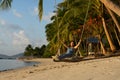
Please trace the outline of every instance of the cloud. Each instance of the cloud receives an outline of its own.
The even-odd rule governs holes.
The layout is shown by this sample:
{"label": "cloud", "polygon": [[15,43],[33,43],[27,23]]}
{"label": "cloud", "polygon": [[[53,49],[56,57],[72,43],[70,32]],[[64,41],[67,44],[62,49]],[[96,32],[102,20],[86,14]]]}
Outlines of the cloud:
{"label": "cloud", "polygon": [[43,20],[46,21],[50,21],[51,17],[56,14],[54,13],[49,12],[47,15],[43,15]]}
{"label": "cloud", "polygon": [[23,46],[23,47],[29,44],[30,44],[30,42],[26,35],[25,34],[23,30],[20,30],[18,33],[14,32],[13,35],[13,45],[16,46]]}
{"label": "cloud", "polygon": [[0,18],[0,23],[2,26],[2,30],[3,28],[9,30],[7,31],[14,30],[21,30],[22,29],[19,25],[10,23],[5,20]]}
{"label": "cloud", "polygon": [[[19,26],[20,25],[10,23],[5,20],[1,19],[0,20],[0,26],[1,24],[0,29],[0,38],[6,40],[6,38],[7,38],[11,39],[13,36],[13,32],[17,32],[21,30],[22,30],[24,29]],[[5,37],[6,36],[8,37]],[[5,42],[6,44],[6,41]]]}
{"label": "cloud", "polygon": [[38,9],[39,8],[35,7],[34,6],[33,15],[38,15]]}
{"label": "cloud", "polygon": [[2,25],[6,25],[6,21],[2,19],[0,19],[0,24]]}
{"label": "cloud", "polygon": [[22,18],[24,16],[18,12],[14,9],[12,11],[15,16],[19,18]]}
{"label": "cloud", "polygon": [[7,21],[1,18],[0,19],[0,46],[1,44],[0,48],[1,52],[0,53],[2,54],[4,54],[2,53],[11,55],[19,53],[24,51],[25,47],[29,44],[30,44],[30,42],[27,36],[26,35],[24,29],[23,31],[23,27],[22,29],[18,24],[10,23]]}

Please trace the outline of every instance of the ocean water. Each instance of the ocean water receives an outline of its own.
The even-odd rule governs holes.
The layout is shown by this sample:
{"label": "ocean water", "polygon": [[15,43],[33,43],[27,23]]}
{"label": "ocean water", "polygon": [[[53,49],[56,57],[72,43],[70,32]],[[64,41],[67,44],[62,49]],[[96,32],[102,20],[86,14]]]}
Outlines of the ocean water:
{"label": "ocean water", "polygon": [[27,66],[31,66],[39,63],[37,62],[31,62],[18,60],[6,59],[0,59],[0,71],[2,71],[14,69],[21,68]]}

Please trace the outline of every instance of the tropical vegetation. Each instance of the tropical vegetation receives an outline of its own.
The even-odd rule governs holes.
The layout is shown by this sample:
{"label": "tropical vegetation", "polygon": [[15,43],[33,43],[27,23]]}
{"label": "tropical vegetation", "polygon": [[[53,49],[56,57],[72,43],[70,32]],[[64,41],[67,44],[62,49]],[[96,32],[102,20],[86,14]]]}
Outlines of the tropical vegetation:
{"label": "tropical vegetation", "polygon": [[39,58],[43,57],[47,57],[48,56],[44,56],[44,52],[46,48],[46,46],[44,45],[40,47],[38,47],[32,48],[34,47],[30,44],[25,48],[24,55],[25,56],[29,56],[34,57],[32,56],[36,57],[40,57]]}
{"label": "tropical vegetation", "polygon": [[[62,44],[62,42],[63,42],[68,45],[70,41],[75,41],[76,43],[79,41],[81,41],[81,45],[79,47],[77,51],[78,53],[79,51],[80,55],[86,55],[86,54],[88,51],[88,44],[87,39],[91,37],[95,37],[99,40],[99,44],[100,50],[104,55],[106,55],[108,51],[113,53],[120,49],[120,24],[119,26],[120,20],[120,1],[118,0],[64,0],[64,1],[56,5],[52,5],[55,6],[56,6],[55,15],[51,17],[51,23],[50,23],[45,26],[46,30],[46,34],[48,42],[48,44],[44,52],[44,56],[50,57],[50,56],[55,54],[58,52],[62,53],[66,50],[65,49]],[[40,20],[42,19],[43,9],[43,0],[39,0],[38,8],[39,10],[39,16]],[[7,7],[9,8],[11,5],[12,0],[2,0],[1,6],[3,6],[2,9],[6,8]],[[29,51],[35,54],[36,55],[37,53],[31,51],[31,46],[29,45],[25,50],[27,56],[27,51]],[[112,5],[107,5],[110,4]]]}
{"label": "tropical vegetation", "polygon": [[[61,42],[62,41],[67,44],[69,44],[69,41],[73,40],[73,41],[77,42],[81,39],[82,40],[81,44],[79,48],[80,53],[82,53],[82,50],[84,53],[88,53],[86,49],[88,45],[86,40],[90,37],[97,37],[99,40],[102,52],[104,55],[106,54],[108,50],[112,52],[114,52],[120,49],[120,43],[119,45],[120,39],[120,30],[119,32],[120,27],[119,24],[120,20],[120,16],[119,16],[112,12],[111,7],[107,6],[105,2],[102,0],[74,0],[76,1],[70,0],[66,0],[61,3],[58,4],[55,11],[56,14],[50,18],[52,22],[46,25],[46,31],[47,39],[49,43],[45,52],[46,52],[50,54],[56,54],[60,48],[61,53],[65,51],[65,50]],[[119,0],[115,0],[117,1],[111,1],[116,5],[120,4]],[[41,20],[41,14],[40,12],[43,11],[41,7],[39,5],[40,13],[39,16]],[[106,0],[109,1],[111,0]],[[87,13],[88,10],[88,15]],[[40,3],[41,5],[41,2]],[[102,4],[103,3],[105,4]],[[118,6],[117,7],[118,9]]]}

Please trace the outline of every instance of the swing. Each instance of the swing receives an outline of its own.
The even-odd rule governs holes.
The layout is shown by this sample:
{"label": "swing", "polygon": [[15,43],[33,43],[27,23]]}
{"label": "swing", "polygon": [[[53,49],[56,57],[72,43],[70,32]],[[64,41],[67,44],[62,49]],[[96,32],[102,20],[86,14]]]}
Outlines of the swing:
{"label": "swing", "polygon": [[[89,0],[89,1],[86,13],[84,20],[84,22],[82,32],[80,38],[81,39],[77,42],[80,43],[81,43],[81,40],[83,36],[85,25],[87,18],[90,5],[90,1],[92,0]],[[75,60],[75,62],[80,60],[81,58],[82,60],[82,57],[80,58],[75,55],[76,56],[74,56],[71,58],[66,58],[62,60],[58,61],[60,60],[57,61],[53,59],[53,61],[57,62],[64,61],[70,61],[74,62]],[[60,46],[59,47],[59,48],[56,55],[58,55],[56,56],[60,55]],[[59,31],[59,25],[58,28],[58,40],[60,40]],[[57,20],[57,25],[58,23],[58,18]],[[78,52],[81,52],[79,50],[78,48]],[[55,1],[55,6],[56,4],[56,0]],[[56,17],[57,19],[57,14]],[[59,46],[60,44],[59,42]]]}

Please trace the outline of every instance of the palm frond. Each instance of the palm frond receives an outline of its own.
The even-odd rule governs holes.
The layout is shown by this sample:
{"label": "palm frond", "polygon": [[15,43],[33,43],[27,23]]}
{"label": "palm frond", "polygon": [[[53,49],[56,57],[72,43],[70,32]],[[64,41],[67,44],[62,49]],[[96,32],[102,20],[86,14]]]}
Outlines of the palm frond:
{"label": "palm frond", "polygon": [[39,0],[38,9],[39,13],[38,16],[39,14],[39,19],[42,20],[43,10],[43,0]]}
{"label": "palm frond", "polygon": [[12,0],[1,0],[0,3],[0,7],[2,10],[9,9],[11,6]]}

